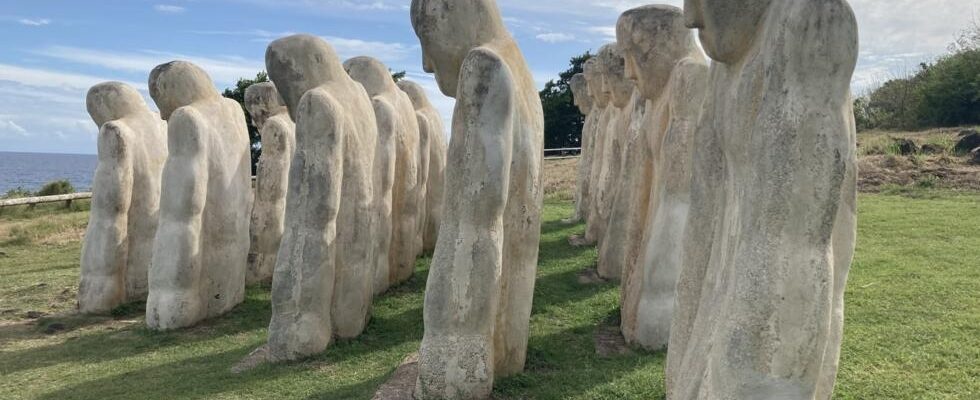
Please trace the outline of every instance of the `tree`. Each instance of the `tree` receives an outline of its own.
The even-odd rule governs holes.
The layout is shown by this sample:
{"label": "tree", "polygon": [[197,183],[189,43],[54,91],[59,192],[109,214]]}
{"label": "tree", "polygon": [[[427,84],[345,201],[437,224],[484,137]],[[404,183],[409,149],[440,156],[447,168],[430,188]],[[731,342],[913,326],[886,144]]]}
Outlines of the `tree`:
{"label": "tree", "polygon": [[391,71],[392,78],[396,83],[406,78],[407,73],[404,71],[395,72],[389,69],[390,73]]}
{"label": "tree", "polygon": [[545,148],[548,149],[581,147],[581,136],[585,117],[575,105],[570,85],[571,77],[583,72],[583,64],[594,56],[588,51],[584,54],[571,58],[569,69],[559,74],[559,79],[547,82],[543,90],[539,93],[543,107],[545,122]]}
{"label": "tree", "polygon": [[269,81],[268,74],[264,71],[257,74],[254,79],[250,79],[240,78],[234,87],[226,89],[223,93],[224,97],[232,99],[238,102],[241,106],[245,114],[250,138],[251,150],[252,174],[255,175],[258,161],[261,154],[261,136],[257,127],[252,124],[252,120],[249,112],[245,106],[245,95],[247,88],[255,84]]}

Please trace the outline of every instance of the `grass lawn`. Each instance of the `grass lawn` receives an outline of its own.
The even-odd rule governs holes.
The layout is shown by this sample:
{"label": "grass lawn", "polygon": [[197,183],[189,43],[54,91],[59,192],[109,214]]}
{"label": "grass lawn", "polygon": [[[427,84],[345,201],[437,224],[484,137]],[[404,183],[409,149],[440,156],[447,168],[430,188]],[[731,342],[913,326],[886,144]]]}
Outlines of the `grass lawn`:
{"label": "grass lawn", "polygon": [[[422,334],[422,293],[429,260],[419,260],[416,278],[376,301],[373,320],[364,335],[355,340],[337,343],[321,356],[294,364],[260,367],[236,376],[229,369],[264,341],[270,312],[268,288],[250,287],[246,302],[232,313],[192,329],[170,333],[155,333],[143,328],[141,307],[121,308],[114,318],[87,318],[69,315],[77,288],[79,237],[87,215],[86,211],[35,210],[0,214],[0,399],[98,399],[121,398],[158,399],[190,398],[195,399],[368,399],[407,354],[417,350]],[[914,196],[887,194],[862,195],[860,205],[860,241],[847,295],[847,325],[836,398],[846,399],[980,399],[980,195],[933,191]],[[618,289],[615,285],[582,286],[576,275],[594,263],[596,250],[570,248],[565,239],[584,227],[560,222],[572,211],[570,201],[550,196],[546,207],[526,373],[498,381],[496,397],[503,399],[663,399],[663,353],[636,352],[603,360],[594,353],[594,332],[617,317]],[[53,314],[35,321],[25,318],[28,310]]]}

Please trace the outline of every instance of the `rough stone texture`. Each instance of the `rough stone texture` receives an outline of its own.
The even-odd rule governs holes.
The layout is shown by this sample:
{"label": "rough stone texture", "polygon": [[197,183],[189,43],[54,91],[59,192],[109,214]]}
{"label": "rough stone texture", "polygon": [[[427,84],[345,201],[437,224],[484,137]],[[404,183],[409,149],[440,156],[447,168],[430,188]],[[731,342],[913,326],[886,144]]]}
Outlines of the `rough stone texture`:
{"label": "rough stone texture", "polygon": [[620,158],[613,158],[620,155],[616,132],[622,111],[628,104],[631,98],[631,93],[620,93],[619,98],[614,98],[612,80],[618,83],[625,82],[624,77],[610,77],[612,64],[618,64],[622,59],[615,46],[610,44],[602,47],[596,57],[593,72],[596,85],[594,97],[598,99],[596,103],[603,107],[596,121],[593,150],[594,154],[591,165],[589,210],[585,234],[581,244],[590,245],[598,243],[604,236],[608,213],[611,208],[608,204],[612,196],[607,193],[616,174],[611,169],[620,165]]}
{"label": "rough stone texture", "polygon": [[251,249],[249,254],[246,280],[248,284],[272,280],[284,227],[284,222],[289,172],[295,147],[295,123],[291,120],[286,107],[273,83],[265,82],[250,86],[246,91],[245,102],[254,124],[258,128],[262,139],[262,153],[258,162],[254,201],[250,228],[251,234]]}
{"label": "rough stone texture", "polygon": [[846,1],[700,0],[689,2],[685,12],[689,27],[700,28],[701,42],[712,60],[709,90],[695,137],[691,205],[684,245],[684,266],[679,280],[668,354],[667,385],[669,399],[830,399],[838,363],[843,317],[843,293],[854,247],[856,214],[856,138],[848,91],[857,56],[857,29],[854,15]]}
{"label": "rough stone texture", "polygon": [[543,198],[541,171],[543,160],[543,113],[533,78],[517,45],[505,28],[495,1],[414,0],[412,4],[412,21],[423,47],[425,70],[434,72],[442,92],[457,99],[448,163],[454,167],[447,169],[446,207],[427,286],[424,310],[425,332],[420,352],[419,375],[416,396],[423,399],[476,399],[489,397],[494,379],[520,372],[524,366],[540,234],[540,214]]}
{"label": "rough stone texture", "polygon": [[81,313],[106,313],[125,302],[145,300],[148,292],[148,270],[152,257],[153,241],[157,228],[163,168],[167,158],[167,127],[157,114],[150,111],[138,91],[122,83],[110,82],[94,86],[87,95],[87,107],[90,115],[100,129],[98,140],[99,161],[93,180],[93,195],[90,217],[81,254],[81,280],[78,292],[78,306]]}
{"label": "rough stone texture", "polygon": [[594,124],[593,118],[593,100],[589,92],[589,84],[583,72],[573,76],[570,82],[574,102],[582,115],[586,116],[581,137],[581,149],[577,175],[577,182],[575,196],[575,206],[574,215],[566,222],[573,223],[580,222],[586,218],[588,207],[588,199],[590,195],[590,184],[589,180],[592,155],[593,130],[590,125]]}
{"label": "rough stone texture", "polygon": [[[418,184],[418,150],[414,149],[418,142],[419,134],[419,125],[413,105],[408,96],[398,88],[392,79],[388,68],[378,60],[368,57],[358,57],[346,61],[344,66],[351,78],[362,84],[373,102],[379,136],[375,162],[375,200],[379,217],[374,238],[377,245],[375,256],[377,260],[374,272],[374,294],[381,294],[390,286],[410,277],[420,245],[413,242],[418,238],[418,219],[420,207]],[[410,265],[412,269],[406,270],[406,265]],[[399,196],[397,190],[403,190]]]}
{"label": "rough stone texture", "polygon": [[[596,190],[599,255],[597,270],[602,279],[619,280],[622,274],[622,260],[628,240],[624,222],[631,212],[623,201],[616,210],[616,199],[622,191],[624,200],[637,187],[622,187],[627,183],[624,178],[635,180],[635,172],[641,170],[634,165],[623,165],[627,154],[638,149],[627,149],[627,142],[637,131],[637,121],[641,120],[644,112],[645,102],[635,90],[635,84],[625,76],[625,60],[617,45],[609,44],[600,49],[597,58],[605,70],[602,89],[610,94],[611,102],[610,117],[603,136],[604,140],[601,156],[601,168],[596,181]],[[615,217],[613,211],[620,211]]]}
{"label": "rough stone texture", "polygon": [[584,234],[571,236],[568,241],[574,246],[589,246],[596,243],[597,223],[596,210],[594,206],[596,189],[594,186],[599,169],[602,138],[600,127],[608,110],[609,96],[602,91],[602,70],[594,56],[583,64],[583,74],[587,80],[589,96],[592,102],[591,111],[586,117],[583,127],[583,154],[580,162],[588,171],[578,171],[586,176],[579,179],[587,183],[588,187],[581,200],[582,217],[586,222],[586,228]]}
{"label": "rough stone texture", "polygon": [[423,238],[423,251],[432,253],[435,247],[441,222],[444,205],[445,179],[447,150],[445,132],[442,117],[426,96],[424,89],[414,81],[400,80],[398,85],[410,98],[418,114],[425,119],[425,124],[420,118],[420,128],[424,125],[428,131],[429,145],[429,153],[427,175],[427,184],[425,188],[425,212]]}
{"label": "rough stone texture", "polygon": [[418,378],[418,353],[413,353],[406,357],[389,378],[375,393],[371,400],[414,400],[413,394],[416,382]]}
{"label": "rough stone texture", "polygon": [[272,294],[272,317],[269,330],[269,354],[272,361],[291,360],[322,352],[334,337],[351,338],[360,334],[367,323],[372,299],[375,261],[373,251],[376,245],[372,239],[375,216],[374,186],[375,158],[378,134],[372,101],[362,85],[350,78],[330,45],[318,37],[307,35],[294,35],[272,42],[266,53],[267,68],[297,124],[296,133],[297,146],[290,172],[285,229],[274,275]]}
{"label": "rough stone texture", "polygon": [[[639,149],[637,157],[645,168],[642,180],[646,194],[626,203],[625,209],[637,209],[633,215],[626,214],[620,217],[630,233],[618,239],[629,244],[625,257],[618,258],[624,265],[624,279],[621,298],[621,329],[627,342],[652,350],[660,350],[667,345],[674,302],[675,284],[681,269],[681,247],[690,206],[690,167],[693,149],[691,141],[703,101],[708,72],[706,60],[694,40],[693,32],[685,27],[682,11],[676,7],[661,5],[650,5],[629,10],[620,17],[617,32],[626,60],[628,75],[637,79],[639,90],[648,103],[641,130],[645,139],[629,147]],[[621,188],[640,186],[631,182],[623,182]],[[639,230],[628,221],[641,220]],[[631,191],[622,189],[620,195]],[[624,178],[629,175],[624,167]]]}
{"label": "rough stone texture", "polygon": [[149,279],[149,293],[146,316],[150,329],[165,330],[191,326],[204,319],[224,314],[243,301],[249,240],[249,222],[252,202],[250,144],[244,112],[238,102],[221,97],[208,75],[198,67],[186,62],[176,61],[156,67],[151,73],[149,81],[150,93],[168,124],[169,156],[164,169],[159,225],[155,240]]}

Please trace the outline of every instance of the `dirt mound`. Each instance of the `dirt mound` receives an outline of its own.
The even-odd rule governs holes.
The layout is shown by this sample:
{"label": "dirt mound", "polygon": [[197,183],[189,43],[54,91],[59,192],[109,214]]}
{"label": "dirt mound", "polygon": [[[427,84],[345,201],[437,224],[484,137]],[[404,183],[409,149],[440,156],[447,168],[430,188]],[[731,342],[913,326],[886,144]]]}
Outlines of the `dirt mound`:
{"label": "dirt mound", "polygon": [[913,156],[907,157],[891,155],[874,155],[862,157],[858,162],[859,176],[859,189],[863,192],[878,192],[889,186],[918,186],[924,188],[940,188],[953,189],[980,190],[980,166],[967,164],[966,160],[945,156]]}

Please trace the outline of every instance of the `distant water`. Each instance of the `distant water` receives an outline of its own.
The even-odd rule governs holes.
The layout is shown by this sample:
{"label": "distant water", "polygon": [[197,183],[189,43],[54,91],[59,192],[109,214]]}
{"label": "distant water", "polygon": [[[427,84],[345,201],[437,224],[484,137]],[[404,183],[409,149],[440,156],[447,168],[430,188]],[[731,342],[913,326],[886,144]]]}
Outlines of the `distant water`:
{"label": "distant water", "polygon": [[98,160],[96,155],[51,154],[39,153],[22,153],[0,152],[0,195],[4,194],[9,190],[19,187],[32,191],[37,191],[46,183],[57,180],[66,179],[79,191],[89,191]]}

